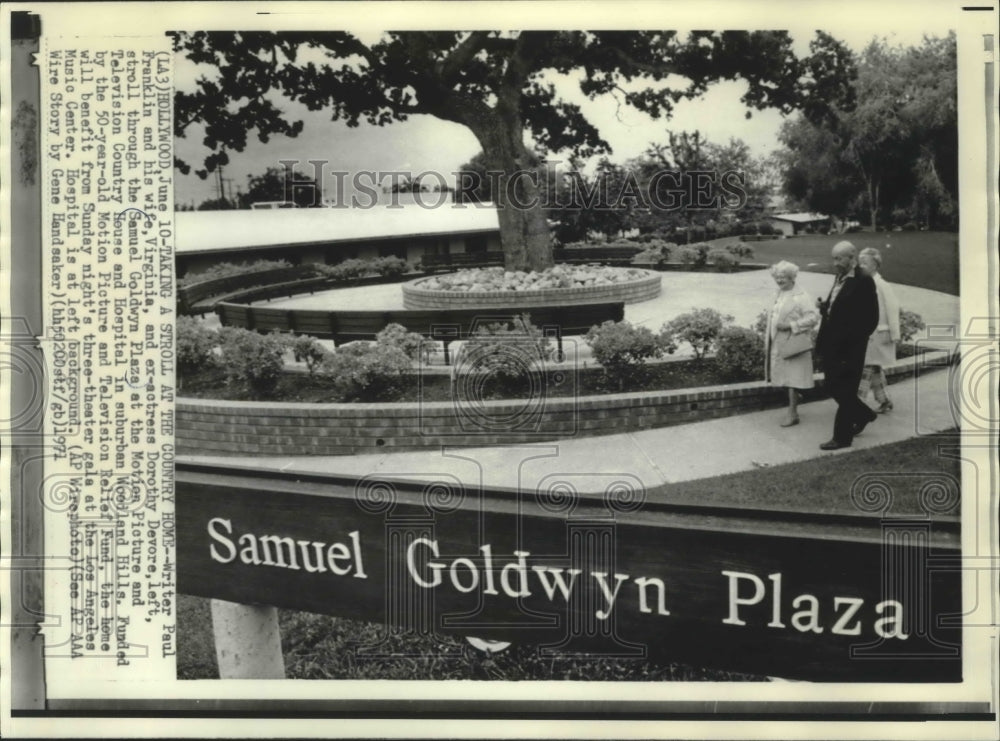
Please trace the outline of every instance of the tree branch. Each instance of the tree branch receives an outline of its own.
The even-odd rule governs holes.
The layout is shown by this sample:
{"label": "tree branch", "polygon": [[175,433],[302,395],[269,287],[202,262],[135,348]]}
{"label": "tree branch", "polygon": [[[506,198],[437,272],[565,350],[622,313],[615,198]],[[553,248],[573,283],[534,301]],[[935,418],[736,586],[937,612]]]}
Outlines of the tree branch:
{"label": "tree branch", "polygon": [[[666,75],[677,73],[677,66],[673,64],[663,63],[657,64],[639,61],[618,47],[608,48],[619,61],[622,62],[624,67],[636,70],[650,76],[668,76]],[[626,71],[626,77],[630,76]]]}
{"label": "tree branch", "polygon": [[525,82],[532,71],[534,63],[542,50],[546,41],[552,36],[549,32],[526,31],[519,34],[516,41],[501,82],[501,89],[498,93],[510,94],[515,92],[519,94]]}
{"label": "tree branch", "polygon": [[471,33],[443,60],[437,63],[435,72],[442,80],[449,81],[468,64],[470,60],[484,48],[489,35],[488,31],[476,31]]}
{"label": "tree branch", "polygon": [[183,122],[182,123],[175,120],[175,132],[180,133],[184,131],[187,127],[199,119],[202,113],[204,113],[210,102],[206,101]]}

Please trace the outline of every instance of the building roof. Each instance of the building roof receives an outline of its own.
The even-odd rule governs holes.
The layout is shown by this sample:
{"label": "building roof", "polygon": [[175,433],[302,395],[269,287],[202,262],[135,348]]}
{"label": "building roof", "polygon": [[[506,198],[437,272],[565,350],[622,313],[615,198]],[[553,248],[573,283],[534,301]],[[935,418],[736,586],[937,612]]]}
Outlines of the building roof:
{"label": "building roof", "polygon": [[804,212],[794,213],[772,214],[768,218],[798,223],[806,223],[818,221],[824,221],[829,220],[829,216],[817,213]]}
{"label": "building roof", "polygon": [[377,205],[371,208],[325,208],[176,212],[176,253],[181,254],[204,253],[254,248],[289,247],[304,245],[494,232],[499,230],[497,211],[492,204],[473,204],[457,205],[449,203],[435,208],[414,205],[392,208],[385,205]]}

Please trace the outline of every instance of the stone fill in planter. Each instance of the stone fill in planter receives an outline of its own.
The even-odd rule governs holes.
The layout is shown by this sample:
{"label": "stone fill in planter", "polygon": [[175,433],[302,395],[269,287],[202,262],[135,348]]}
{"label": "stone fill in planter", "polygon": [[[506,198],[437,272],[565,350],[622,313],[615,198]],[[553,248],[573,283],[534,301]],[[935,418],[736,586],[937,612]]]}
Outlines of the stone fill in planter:
{"label": "stone fill in planter", "polygon": [[561,265],[539,274],[505,271],[500,268],[484,268],[414,280],[402,285],[404,305],[407,309],[499,308],[522,306],[566,305],[611,302],[636,303],[656,298],[661,291],[661,276],[655,272],[643,269]]}

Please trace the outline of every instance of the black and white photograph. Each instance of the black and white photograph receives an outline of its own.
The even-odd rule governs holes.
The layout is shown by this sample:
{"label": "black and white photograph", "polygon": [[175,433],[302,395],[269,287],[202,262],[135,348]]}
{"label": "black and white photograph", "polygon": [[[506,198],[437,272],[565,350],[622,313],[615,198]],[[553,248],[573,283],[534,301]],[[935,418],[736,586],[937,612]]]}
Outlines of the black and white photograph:
{"label": "black and white photograph", "polygon": [[940,722],[946,737],[987,738],[996,727],[996,528],[996,191],[995,8],[830,6],[635,3],[145,4],[121,3],[120,27],[73,29],[39,4],[6,11],[5,197],[5,368],[12,491],[3,533],[13,607],[6,612],[7,724],[84,714],[117,734],[161,735],[138,720],[169,711],[181,733],[299,735],[289,721],[314,718],[313,734],[578,736],[592,720],[619,722],[608,736],[725,737],[727,721],[779,738],[813,723],[818,732],[879,737]]}

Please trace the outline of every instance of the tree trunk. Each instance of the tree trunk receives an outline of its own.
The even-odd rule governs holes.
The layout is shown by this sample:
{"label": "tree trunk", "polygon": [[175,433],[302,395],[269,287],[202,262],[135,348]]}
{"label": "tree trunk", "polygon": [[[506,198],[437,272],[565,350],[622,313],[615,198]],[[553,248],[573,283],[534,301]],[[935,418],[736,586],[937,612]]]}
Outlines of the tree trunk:
{"label": "tree trunk", "polygon": [[873,232],[877,230],[877,214],[879,193],[878,195],[879,188],[878,184],[869,179],[868,184],[868,189],[870,213],[871,228]]}
{"label": "tree trunk", "polygon": [[472,129],[482,146],[487,166],[491,171],[504,173],[502,177],[492,177],[493,200],[497,208],[506,270],[540,271],[553,266],[553,257],[550,230],[541,202],[540,190],[532,175],[531,160],[523,142],[524,126],[517,111],[506,114],[500,113],[485,121],[479,121]]}

